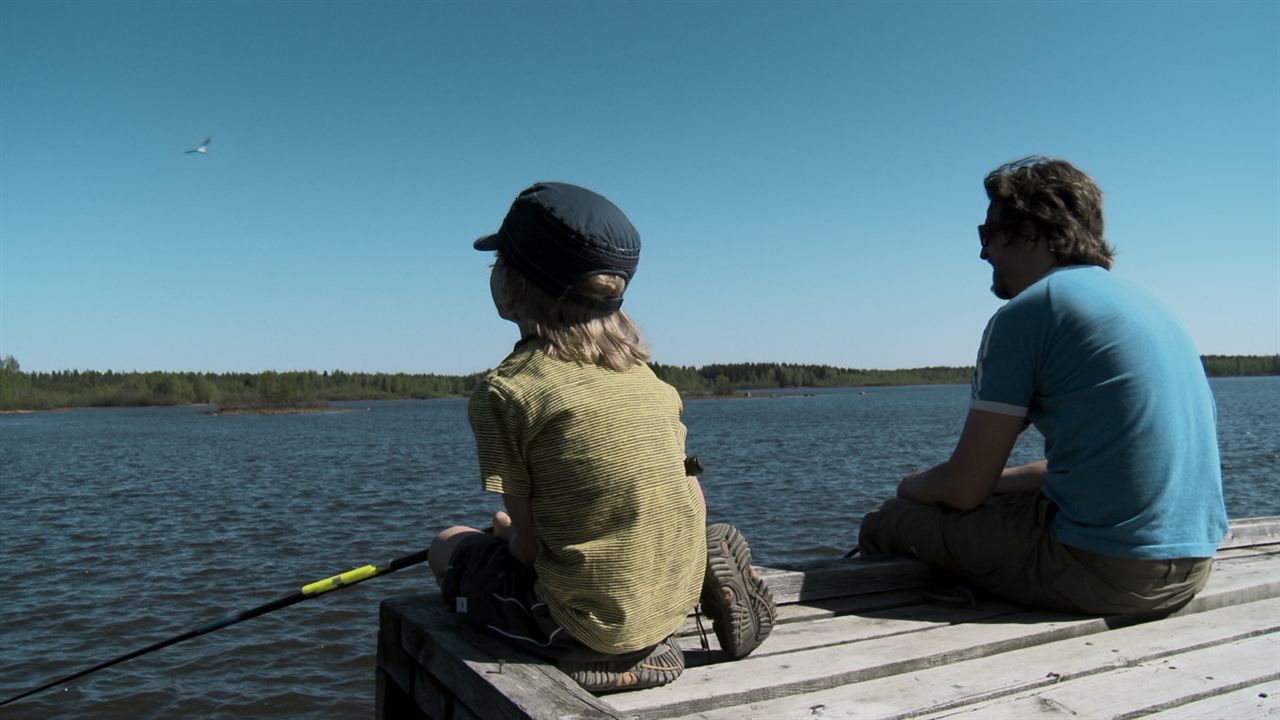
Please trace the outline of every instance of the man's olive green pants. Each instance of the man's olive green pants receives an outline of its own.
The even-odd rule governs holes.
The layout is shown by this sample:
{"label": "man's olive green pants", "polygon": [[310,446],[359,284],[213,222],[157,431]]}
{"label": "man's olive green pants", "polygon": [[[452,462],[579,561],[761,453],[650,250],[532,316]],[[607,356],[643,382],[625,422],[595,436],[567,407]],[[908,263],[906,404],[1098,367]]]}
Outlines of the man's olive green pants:
{"label": "man's olive green pants", "polygon": [[1040,493],[997,495],[972,511],[958,511],[901,499],[891,500],[864,516],[858,541],[864,555],[895,554],[916,557],[987,591],[1022,604],[1055,610],[1091,614],[1119,614],[1171,611],[1186,603],[1208,582],[1213,558],[1185,558],[1169,560],[1142,560],[1101,555],[1061,544],[1048,527],[1057,507]]}

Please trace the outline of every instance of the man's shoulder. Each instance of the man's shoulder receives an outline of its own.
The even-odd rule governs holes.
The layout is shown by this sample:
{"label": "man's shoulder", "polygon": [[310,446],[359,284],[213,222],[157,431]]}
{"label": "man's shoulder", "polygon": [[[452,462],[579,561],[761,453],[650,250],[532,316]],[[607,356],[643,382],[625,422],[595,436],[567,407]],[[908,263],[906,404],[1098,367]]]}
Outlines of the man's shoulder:
{"label": "man's shoulder", "polygon": [[1041,314],[1055,317],[1083,312],[1087,314],[1096,310],[1129,303],[1131,297],[1146,295],[1143,291],[1113,276],[1110,270],[1094,265],[1063,266],[1052,270],[1005,305],[1000,311],[1010,314]]}
{"label": "man's shoulder", "polygon": [[1053,268],[1023,293],[1033,297],[1047,298],[1064,293],[1089,292],[1101,288],[1115,287],[1115,280],[1109,271],[1102,267],[1091,265],[1073,265]]}
{"label": "man's shoulder", "polygon": [[1057,268],[1046,275],[1040,285],[1043,294],[1048,297],[1061,297],[1071,295],[1078,295],[1087,297],[1136,295],[1149,296],[1148,292],[1108,270],[1099,266],[1084,265]]}
{"label": "man's shoulder", "polygon": [[1085,318],[1114,318],[1118,313],[1135,323],[1163,323],[1172,319],[1172,312],[1161,300],[1148,290],[1103,268],[1094,266],[1081,266],[1062,269],[1053,273],[1043,287],[1044,300],[1055,315],[1065,314]]}
{"label": "man's shoulder", "polygon": [[1017,326],[1038,324],[1044,317],[1052,313],[1053,309],[1051,298],[1052,291],[1050,277],[1047,275],[1026,288],[995,311],[988,322],[988,332],[998,326],[1005,329]]}

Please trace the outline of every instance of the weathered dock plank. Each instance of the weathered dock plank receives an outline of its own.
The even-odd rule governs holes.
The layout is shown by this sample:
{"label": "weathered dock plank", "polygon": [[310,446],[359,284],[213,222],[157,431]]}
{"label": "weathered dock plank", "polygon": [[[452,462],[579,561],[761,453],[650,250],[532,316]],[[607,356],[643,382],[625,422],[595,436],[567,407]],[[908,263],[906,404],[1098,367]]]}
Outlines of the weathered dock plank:
{"label": "weathered dock plank", "polygon": [[[609,696],[611,705],[639,717],[668,717],[824,690],[833,687],[1102,632],[1130,622],[1113,618],[1089,617],[1023,609],[998,601],[981,601],[979,608],[967,609],[939,603],[776,627],[769,640],[754,655],[733,664],[732,673],[723,664],[688,668],[681,680],[668,686]],[[1280,555],[1265,555],[1223,561],[1216,566],[1209,585],[1181,613],[1188,614],[1280,596]],[[790,640],[799,633],[814,644]],[[979,617],[987,607],[993,608],[985,617]]]}
{"label": "weathered dock plank", "polygon": [[707,720],[850,717],[890,720],[911,717],[936,717],[961,707],[971,709],[1006,696],[1031,693],[1069,681],[1146,663],[1158,662],[1191,648],[1203,648],[1255,637],[1259,631],[1253,625],[1259,613],[1274,620],[1267,626],[1273,637],[1280,632],[1280,598],[1262,603],[1236,606],[1123,628],[1103,635],[1074,638],[995,655],[903,673],[861,683],[847,684],[825,691],[730,707],[683,716]]}
{"label": "weathered dock plank", "polygon": [[383,603],[378,656],[378,717],[448,720],[475,718],[706,718],[779,718],[1034,717],[1043,715],[1124,718],[1152,715],[1164,719],[1280,716],[1275,690],[1280,678],[1280,517],[1233,521],[1206,589],[1176,615],[1153,622],[1137,616],[1087,617],[1032,610],[986,596],[969,603],[942,602],[934,592],[953,583],[916,560],[834,560],[794,569],[761,569],[780,604],[778,623],[768,641],[744,661],[723,662],[709,628],[704,642],[692,617],[678,636],[689,665],[680,680],[665,687],[593,697],[549,665],[473,631],[442,607],[437,593],[389,599]]}
{"label": "weathered dock plank", "polygon": [[896,642],[907,642],[912,636],[934,629],[988,621],[996,621],[1023,613],[1025,608],[1009,603],[992,601],[979,603],[974,606],[939,603],[927,603],[799,623],[780,624],[766,646],[762,646],[751,657],[758,659],[798,651],[865,641],[882,638],[894,638]]}
{"label": "weathered dock plank", "polygon": [[1063,682],[1048,688],[1005,698],[973,707],[971,716],[992,720],[1019,720],[1047,713],[1080,717],[1137,717],[1280,678],[1280,671],[1262,661],[1280,656],[1280,635],[1273,633],[1173,655],[1098,675]]}
{"label": "weathered dock plank", "polygon": [[[470,713],[479,718],[507,719],[583,717],[622,718],[612,707],[583,690],[560,671],[493,638],[473,632],[455,615],[444,610],[436,593],[395,598],[382,602],[383,628],[379,635],[378,666],[420,707],[424,717],[456,718]],[[444,700],[435,695],[442,686],[450,693]],[[431,681],[423,684],[420,672],[430,676]],[[379,715],[389,717],[383,709]]]}
{"label": "weathered dock plank", "polygon": [[[788,624],[834,617],[842,615],[871,613],[875,611],[915,605],[929,601],[922,590],[907,591],[893,591],[845,597],[828,598],[778,606],[777,624]],[[697,616],[691,616],[676,634],[680,637],[699,637]],[[716,650],[716,639],[708,623],[704,618],[703,629],[708,635],[708,643]]]}
{"label": "weathered dock plank", "polygon": [[1274,544],[1280,544],[1280,516],[1261,516],[1263,517],[1246,518],[1232,521],[1226,535],[1219,546],[1220,550],[1249,546],[1256,546]]}
{"label": "weathered dock plank", "polygon": [[930,587],[945,579],[944,575],[921,561],[902,558],[868,561],[835,559],[807,565],[802,570],[785,570],[762,568],[761,573],[778,603],[783,604],[896,590]]}
{"label": "weathered dock plank", "polygon": [[1280,681],[1270,681],[1197,701],[1144,716],[1144,720],[1257,720],[1280,717]]}

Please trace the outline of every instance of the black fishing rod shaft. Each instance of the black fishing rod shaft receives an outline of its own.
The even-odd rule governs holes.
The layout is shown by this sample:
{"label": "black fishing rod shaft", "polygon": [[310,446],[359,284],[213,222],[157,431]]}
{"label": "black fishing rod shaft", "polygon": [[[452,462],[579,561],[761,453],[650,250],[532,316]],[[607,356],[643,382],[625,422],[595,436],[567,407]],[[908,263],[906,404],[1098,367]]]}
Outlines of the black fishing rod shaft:
{"label": "black fishing rod shaft", "polygon": [[4,700],[0,702],[2,706],[56,686],[61,685],[106,668],[219,629],[278,610],[333,590],[350,586],[371,578],[388,574],[427,560],[428,550],[421,551],[395,559],[382,566],[367,565],[303,586],[300,591],[253,608],[200,626],[183,633],[58,679]]}

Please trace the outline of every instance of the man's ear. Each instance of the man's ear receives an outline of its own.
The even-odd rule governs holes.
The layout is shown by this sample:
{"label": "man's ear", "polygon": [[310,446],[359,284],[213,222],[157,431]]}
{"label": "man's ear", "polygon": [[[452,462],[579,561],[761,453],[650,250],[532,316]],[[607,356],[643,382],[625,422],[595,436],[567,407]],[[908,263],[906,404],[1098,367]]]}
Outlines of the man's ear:
{"label": "man's ear", "polygon": [[1033,243],[1043,238],[1037,225],[1029,220],[1019,220],[1017,227],[1017,238],[1020,243]]}

